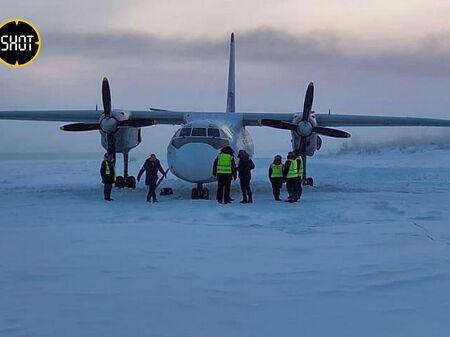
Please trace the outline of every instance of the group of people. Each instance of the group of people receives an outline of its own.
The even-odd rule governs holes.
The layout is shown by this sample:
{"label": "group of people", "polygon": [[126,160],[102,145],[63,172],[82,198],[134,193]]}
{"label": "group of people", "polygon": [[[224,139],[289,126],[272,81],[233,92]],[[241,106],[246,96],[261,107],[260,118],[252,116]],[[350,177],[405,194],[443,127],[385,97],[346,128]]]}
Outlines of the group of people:
{"label": "group of people", "polygon": [[244,150],[240,150],[238,154],[239,162],[237,166],[234,159],[234,152],[232,148],[226,145],[221,151],[217,158],[215,160],[213,166],[213,174],[217,180],[217,194],[216,198],[219,203],[230,204],[233,200],[230,194],[232,179],[236,180],[239,176],[242,195],[242,199],[240,202],[244,204],[253,202],[252,192],[250,187],[251,173],[255,166],[248,153]]}
{"label": "group of people", "polygon": [[[152,201],[157,202],[156,192],[158,177],[158,171],[166,178],[166,173],[163,169],[160,163],[155,154],[151,154],[151,156],[146,160],[141,168],[137,177],[138,183],[145,172],[145,185],[148,186],[148,191],[146,199],[148,203]],[[114,200],[111,197],[112,186],[115,180],[115,171],[113,158],[110,154],[106,153],[102,162],[100,172],[104,186],[104,198],[106,201],[110,201]]]}
{"label": "group of people", "polygon": [[302,194],[303,166],[303,157],[297,152],[289,152],[285,163],[283,164],[281,155],[276,155],[272,163],[269,168],[269,176],[272,186],[274,199],[277,201],[281,201],[280,194],[283,183],[286,182],[286,186],[288,193],[288,198],[286,201],[291,203],[299,201]]}
{"label": "group of people", "polygon": [[[251,179],[251,171],[256,167],[246,150],[240,150],[237,157],[239,160],[237,166],[234,157],[234,150],[229,146],[225,146],[220,152],[213,164],[213,174],[217,181],[217,193],[216,198],[217,202],[227,204],[231,203],[233,199],[230,194],[232,181],[239,178],[242,195],[241,204],[253,203],[253,197],[250,185]],[[304,169],[302,156],[297,152],[289,152],[286,161],[283,163],[281,155],[276,155],[272,163],[269,167],[268,175],[272,186],[273,194],[275,201],[281,201],[280,195],[283,184],[286,183],[288,198],[286,202],[294,203],[300,200],[302,193],[302,182]],[[145,172],[145,183],[148,187],[147,202],[157,202],[156,191],[159,171],[165,178],[167,176],[155,154],[152,154],[144,163],[137,177],[138,183]],[[104,199],[108,201],[112,201],[111,194],[113,184],[115,180],[115,173],[114,162],[112,156],[106,153],[102,162],[100,171],[104,188]]]}
{"label": "group of people", "polygon": [[[232,179],[236,180],[239,177],[242,196],[241,204],[253,203],[252,191],[250,186],[251,176],[251,171],[256,167],[249,155],[245,150],[240,150],[238,154],[239,162],[237,166],[234,157],[234,152],[231,147],[226,146],[221,151],[214,163],[213,168],[213,174],[217,180],[217,193],[216,198],[219,203],[230,204],[233,200],[230,194]],[[281,201],[280,195],[283,184],[285,181],[289,197],[286,202],[294,203],[300,200],[302,193],[303,167],[303,160],[301,155],[297,152],[289,152],[285,163],[283,164],[281,155],[276,155],[268,170],[269,179],[272,185],[273,194],[275,201]]]}

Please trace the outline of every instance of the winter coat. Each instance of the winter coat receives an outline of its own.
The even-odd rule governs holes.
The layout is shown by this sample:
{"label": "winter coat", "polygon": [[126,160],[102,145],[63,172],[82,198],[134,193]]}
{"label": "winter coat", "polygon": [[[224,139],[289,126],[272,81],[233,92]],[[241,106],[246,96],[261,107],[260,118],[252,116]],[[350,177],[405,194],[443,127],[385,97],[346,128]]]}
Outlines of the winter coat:
{"label": "winter coat", "polygon": [[165,172],[162,167],[159,160],[157,158],[155,161],[151,161],[149,157],[145,162],[139,172],[137,179],[139,181],[143,173],[145,172],[146,176],[145,183],[147,185],[151,185],[156,184],[156,183],[158,179],[158,171],[165,176]]}
{"label": "winter coat", "polygon": [[251,179],[251,169],[252,171],[255,167],[255,166],[253,162],[249,157],[245,157],[240,159],[239,162],[237,169],[239,174],[239,178],[242,179]]}
{"label": "winter coat", "polygon": [[112,183],[116,182],[115,181],[115,170],[114,165],[112,162],[108,162],[110,170],[110,172],[108,175],[106,172],[106,160],[103,160],[101,165],[100,172],[103,184]]}

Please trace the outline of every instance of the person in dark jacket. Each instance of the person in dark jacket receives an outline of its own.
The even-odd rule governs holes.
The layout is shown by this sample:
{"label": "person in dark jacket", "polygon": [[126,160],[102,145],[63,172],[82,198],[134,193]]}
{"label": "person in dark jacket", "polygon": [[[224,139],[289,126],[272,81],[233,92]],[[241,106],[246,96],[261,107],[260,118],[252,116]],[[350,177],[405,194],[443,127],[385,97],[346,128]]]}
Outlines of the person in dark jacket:
{"label": "person in dark jacket", "polygon": [[294,152],[289,152],[287,159],[284,165],[283,175],[286,181],[286,185],[288,192],[289,196],[286,202],[298,202],[297,196],[298,168],[298,162],[295,156]]}
{"label": "person in dark jacket", "polygon": [[213,174],[217,179],[218,184],[216,197],[218,202],[221,203],[228,204],[232,202],[232,199],[230,195],[231,185],[232,178],[237,179],[237,172],[236,165],[234,159],[234,150],[229,146],[225,146],[221,151],[217,158],[215,160],[213,166]]}
{"label": "person in dark jacket", "polygon": [[158,171],[165,177],[166,175],[160,163],[155,154],[151,154],[151,156],[146,160],[141,169],[137,177],[137,181],[139,182],[142,175],[145,171],[146,176],[145,180],[145,184],[149,188],[147,196],[147,202],[150,202],[153,197],[153,202],[157,202],[156,193],[156,186],[158,179]]}
{"label": "person in dark jacket", "polygon": [[269,170],[268,175],[269,175],[269,179],[272,185],[274,199],[277,201],[281,201],[280,195],[280,191],[281,191],[284,179],[283,174],[283,168],[284,168],[281,155],[276,155],[274,158],[273,163],[269,166]]}
{"label": "person in dark jacket", "polygon": [[239,163],[237,168],[238,174],[240,181],[240,185],[242,193],[243,199],[239,202],[244,204],[249,203],[253,203],[252,194],[251,187],[250,189],[251,172],[255,167],[254,163],[245,150],[240,150],[238,155]]}
{"label": "person in dark jacket", "polygon": [[104,199],[107,201],[113,201],[112,197],[111,199],[112,186],[115,180],[115,171],[114,164],[112,158],[112,156],[107,153],[105,153],[104,158],[101,165],[100,172],[102,180],[102,182],[104,185]]}

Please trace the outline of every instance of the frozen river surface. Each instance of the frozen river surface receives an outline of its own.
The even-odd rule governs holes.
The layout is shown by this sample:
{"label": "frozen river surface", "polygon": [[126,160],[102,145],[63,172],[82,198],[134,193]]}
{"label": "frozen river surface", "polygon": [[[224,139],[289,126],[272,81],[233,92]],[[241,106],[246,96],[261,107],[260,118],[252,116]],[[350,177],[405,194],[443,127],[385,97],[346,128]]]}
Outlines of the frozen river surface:
{"label": "frozen river surface", "polygon": [[[163,184],[175,189],[174,196],[162,197],[157,205],[144,202],[146,191],[141,184],[137,190],[113,190],[114,203],[104,203],[98,175],[99,162],[92,160],[1,160],[0,168],[0,336],[31,336],[35,337],[64,336],[227,336],[450,336],[450,150],[427,150],[411,151],[391,150],[383,154],[349,154],[311,158],[308,172],[315,178],[316,187],[305,189],[302,202],[298,204],[278,203],[272,200],[271,190],[266,178],[269,159],[258,159],[253,181],[255,200],[254,205],[220,205],[213,201],[189,201],[191,186],[172,177]],[[134,173],[139,169],[142,158],[132,162],[130,169]],[[237,201],[240,197],[237,189],[232,192]]]}

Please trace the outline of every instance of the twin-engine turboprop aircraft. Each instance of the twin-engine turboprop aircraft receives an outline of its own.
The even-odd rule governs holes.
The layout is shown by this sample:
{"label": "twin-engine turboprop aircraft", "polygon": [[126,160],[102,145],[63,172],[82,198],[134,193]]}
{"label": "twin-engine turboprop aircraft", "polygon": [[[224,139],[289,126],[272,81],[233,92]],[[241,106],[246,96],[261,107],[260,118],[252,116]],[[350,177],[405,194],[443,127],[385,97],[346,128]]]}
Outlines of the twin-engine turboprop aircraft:
{"label": "twin-engine turboprop aircraft", "polygon": [[307,88],[302,111],[289,113],[255,113],[235,112],[235,53],[234,34],[231,34],[227,102],[226,112],[209,112],[175,111],[152,109],[148,111],[133,111],[111,108],[111,98],[108,80],[104,77],[102,85],[103,113],[99,114],[97,110],[18,111],[0,111],[0,119],[75,122],[62,126],[61,130],[73,132],[99,130],[101,137],[101,144],[110,154],[122,153],[124,157],[124,175],[116,178],[116,186],[134,188],[136,184],[134,176],[128,176],[128,152],[141,143],[141,128],[161,124],[181,125],[172,138],[167,149],[167,160],[171,172],[180,179],[197,184],[192,190],[192,198],[197,199],[202,198],[207,199],[209,195],[208,189],[203,187],[203,184],[216,180],[212,174],[212,165],[220,149],[225,146],[230,146],[236,151],[244,149],[252,156],[255,148],[246,126],[264,126],[281,129],[290,130],[292,139],[292,148],[299,151],[303,158],[305,167],[304,184],[313,185],[313,179],[306,176],[306,157],[311,156],[323,146],[321,136],[348,138],[351,134],[329,127],[382,126],[423,126],[450,127],[450,120],[423,118],[317,114],[312,110],[314,87],[312,82]]}

